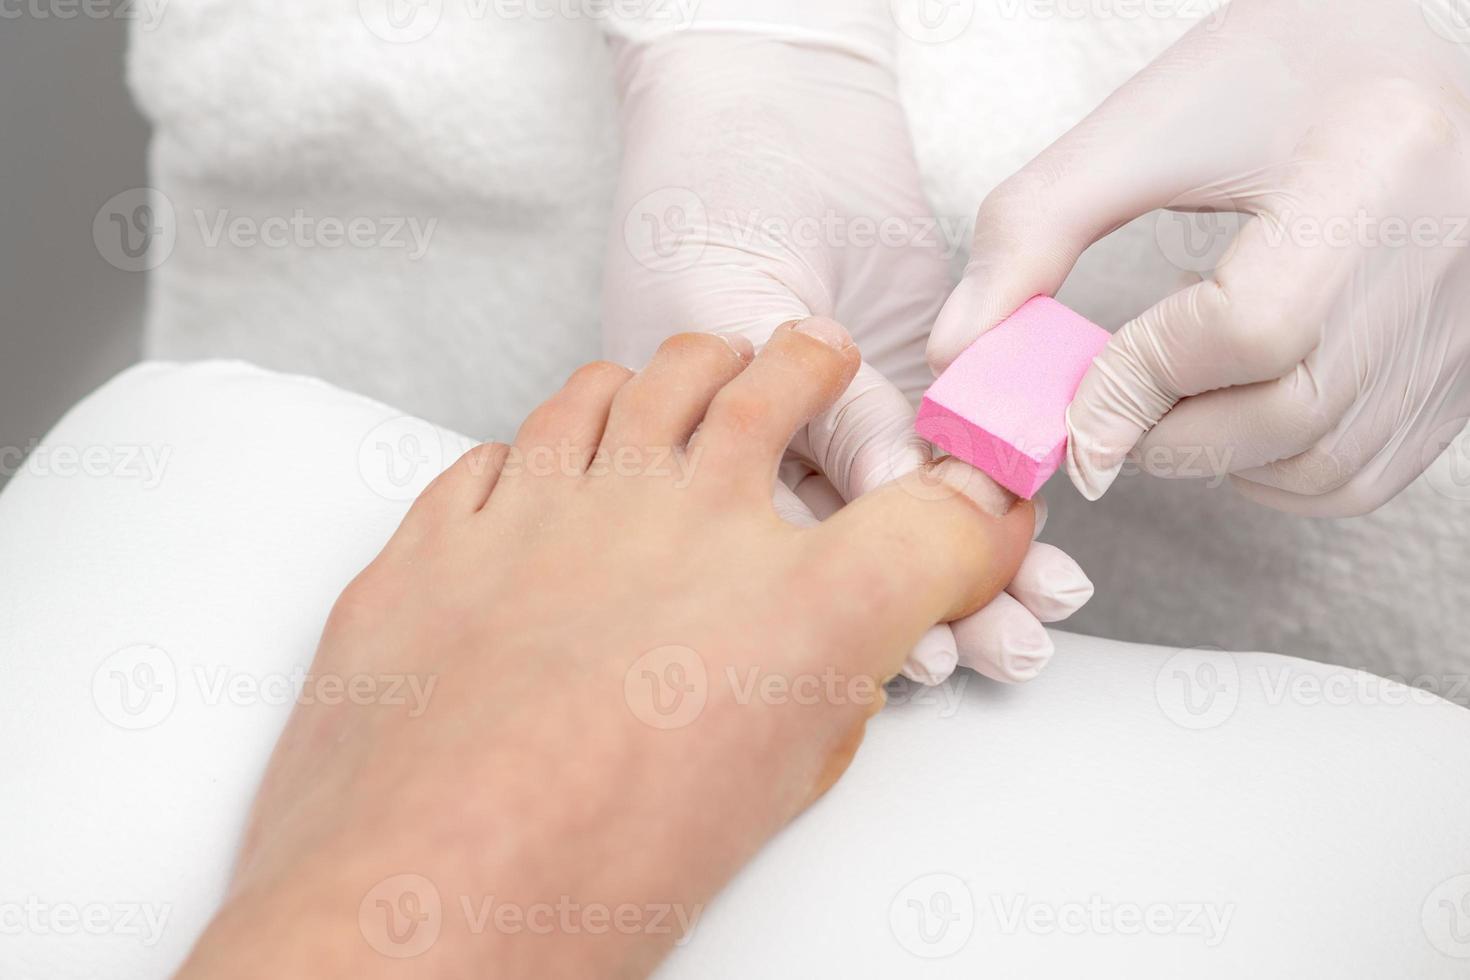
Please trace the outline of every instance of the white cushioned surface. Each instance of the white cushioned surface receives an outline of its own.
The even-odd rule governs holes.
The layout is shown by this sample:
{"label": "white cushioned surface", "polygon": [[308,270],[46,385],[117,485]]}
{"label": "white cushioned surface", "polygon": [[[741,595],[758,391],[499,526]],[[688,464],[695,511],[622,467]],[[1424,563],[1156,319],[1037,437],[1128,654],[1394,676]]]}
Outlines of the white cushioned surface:
{"label": "white cushioned surface", "polygon": [[[1183,652],[1059,634],[1056,665],[1036,684],[1007,690],[966,674],[944,690],[882,713],[847,779],[774,842],[719,898],[662,972],[665,977],[1466,977],[1470,958],[1470,711],[1352,671],[1264,654]],[[73,410],[0,497],[0,972],[5,978],[163,977],[179,962],[221,895],[252,791],[289,708],[278,680],[307,665],[334,596],[391,534],[415,490],[471,442],[318,382],[231,363],[138,366]],[[73,474],[66,449],[92,464]]]}

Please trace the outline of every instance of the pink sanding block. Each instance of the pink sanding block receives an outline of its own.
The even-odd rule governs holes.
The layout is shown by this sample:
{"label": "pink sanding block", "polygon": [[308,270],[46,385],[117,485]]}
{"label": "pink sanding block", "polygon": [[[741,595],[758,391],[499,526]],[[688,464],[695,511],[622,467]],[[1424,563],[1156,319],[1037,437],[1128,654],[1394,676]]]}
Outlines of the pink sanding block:
{"label": "pink sanding block", "polygon": [[915,425],[916,432],[949,453],[973,465],[1016,494],[1029,500],[1061,465],[1067,441],[1065,414],[1090,364],[1110,340],[1110,333],[1052,299],[1039,296],[1029,301],[1007,319],[981,336],[938,379],[924,396]]}

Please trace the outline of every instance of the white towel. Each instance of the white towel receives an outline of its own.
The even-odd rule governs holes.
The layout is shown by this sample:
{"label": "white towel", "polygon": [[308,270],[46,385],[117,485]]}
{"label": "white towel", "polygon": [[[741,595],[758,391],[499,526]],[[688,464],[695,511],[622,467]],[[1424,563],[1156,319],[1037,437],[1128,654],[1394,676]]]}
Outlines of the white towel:
{"label": "white towel", "polygon": [[[779,835],[701,915],[692,940],[658,973],[661,980],[960,977],[1235,978],[1254,976],[1463,980],[1467,943],[1459,904],[1469,895],[1470,712],[1362,674],[1268,654],[1198,654],[1057,634],[1058,662],[1037,682],[1016,690],[963,673],[940,690],[908,690],[870,723],[864,746],[843,782]],[[114,379],[71,411],[0,498],[0,947],[4,980],[155,980],[172,974],[219,903],[260,777],[297,695],[343,698],[305,678],[330,605],[401,521],[411,497],[471,442],[327,385],[226,363],[139,366]],[[1134,912],[1132,928],[1019,928],[1017,915],[1095,902]],[[952,932],[920,928],[912,907],[950,896],[964,915]],[[434,691],[386,679],[365,697],[414,710]],[[492,896],[443,892],[444,916],[478,915]],[[1162,935],[1138,927],[1138,906],[1158,907],[1179,926]],[[1210,933],[1199,916],[1204,903],[1218,916]],[[656,863],[658,842],[631,841]],[[370,943],[382,925],[359,919]]]}
{"label": "white towel", "polygon": [[[262,0],[172,0],[162,20],[135,29],[129,74],[138,99],[154,123],[153,182],[171,202],[178,237],[153,278],[148,347],[152,357],[242,357],[273,368],[315,374],[463,431],[501,438],[578,363],[596,356],[598,277],[617,157],[614,105],[596,3],[495,4],[484,0],[351,0],[283,5]],[[1269,648],[1404,677],[1469,703],[1470,649],[1460,640],[1470,622],[1470,480],[1450,460],[1369,519],[1312,522],[1248,507],[1227,489],[1125,477],[1101,504],[1087,505],[1059,480],[1049,490],[1053,519],[1046,536],[1073,553],[1099,582],[1098,596],[1071,624],[1086,633],[1174,645]],[[974,210],[987,191],[1075,121],[1213,6],[1203,0],[1103,5],[985,0],[956,0],[938,22],[914,21],[900,1],[899,74],[931,200],[963,258]],[[1188,279],[1160,253],[1157,220],[1145,217],[1087,254],[1062,297],[1111,329]],[[332,246],[331,221],[359,223],[362,241],[401,247]],[[232,245],[273,229],[283,247]]]}

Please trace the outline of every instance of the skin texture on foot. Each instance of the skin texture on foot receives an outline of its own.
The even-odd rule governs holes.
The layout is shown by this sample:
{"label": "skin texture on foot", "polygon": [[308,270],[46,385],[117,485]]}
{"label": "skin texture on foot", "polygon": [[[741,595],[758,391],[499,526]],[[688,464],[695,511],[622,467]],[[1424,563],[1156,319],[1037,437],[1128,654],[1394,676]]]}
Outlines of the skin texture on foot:
{"label": "skin texture on foot", "polygon": [[[816,527],[793,527],[771,503],[778,465],[794,433],[845,389],[858,367],[858,353],[838,324],[817,318],[781,328],[754,359],[748,343],[700,333],[672,337],[639,375],[610,364],[589,364],[526,420],[513,444],[475,448],[428,487],[378,558],[347,588],[330,615],[312,671],[314,677],[411,676],[434,693],[419,713],[388,704],[299,703],[277,747],[255,805],[230,895],[180,976],[532,977],[644,975],[721,886],[766,840],[841,776],[912,644],[927,628],[977,610],[1012,581],[1030,542],[1034,516],[1028,503],[1008,509],[963,463],[942,463],[869,494]],[[489,896],[499,908],[664,909],[662,928],[596,929],[558,917],[549,932],[472,914]],[[406,951],[383,920],[384,910],[433,925],[429,941]]]}

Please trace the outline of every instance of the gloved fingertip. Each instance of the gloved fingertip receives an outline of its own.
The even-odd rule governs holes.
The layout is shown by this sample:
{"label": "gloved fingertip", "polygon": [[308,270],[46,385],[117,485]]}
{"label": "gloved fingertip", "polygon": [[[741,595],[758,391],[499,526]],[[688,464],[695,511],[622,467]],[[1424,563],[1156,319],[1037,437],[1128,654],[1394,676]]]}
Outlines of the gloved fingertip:
{"label": "gloved fingertip", "polygon": [[959,656],[952,632],[947,625],[934,626],[924,634],[911,652],[901,672],[906,678],[926,686],[937,686],[947,681],[958,667]]}
{"label": "gloved fingertip", "polygon": [[1000,649],[1000,656],[994,665],[998,674],[997,679],[1012,683],[1022,683],[1033,679],[1041,673],[1051,661],[1055,651],[1054,643],[1039,621],[1031,619],[1026,626],[1014,625],[1003,634]]}
{"label": "gloved fingertip", "polygon": [[1043,497],[1038,496],[1032,499],[1034,514],[1034,526],[1032,540],[1037,540],[1044,530],[1049,514],[1049,507]]}
{"label": "gloved fingertip", "polygon": [[1095,593],[1095,586],[1078,563],[1063,552],[1048,545],[1037,544],[1028,555],[1008,590],[1040,623],[1055,623],[1065,620],[1085,606]]}
{"label": "gloved fingertip", "polygon": [[1082,496],[1090,501],[1098,501],[1110,488],[1120,473],[1127,451],[1103,447],[1085,434],[1079,432],[1075,423],[1073,409],[1069,407],[1066,417],[1068,436],[1066,455],[1066,467],[1069,478]]}
{"label": "gloved fingertip", "polygon": [[1051,660],[1055,649],[1053,641],[1042,623],[1012,595],[1004,592],[983,609],[964,620],[951,624],[962,653],[962,663],[984,676],[1003,683],[1021,683],[1037,677]]}
{"label": "gloved fingertip", "polygon": [[1067,469],[1069,478],[1080,494],[1091,503],[1100,500],[1111,487],[1121,468],[1121,464],[1108,470],[1098,471],[1090,468],[1069,455]]}

